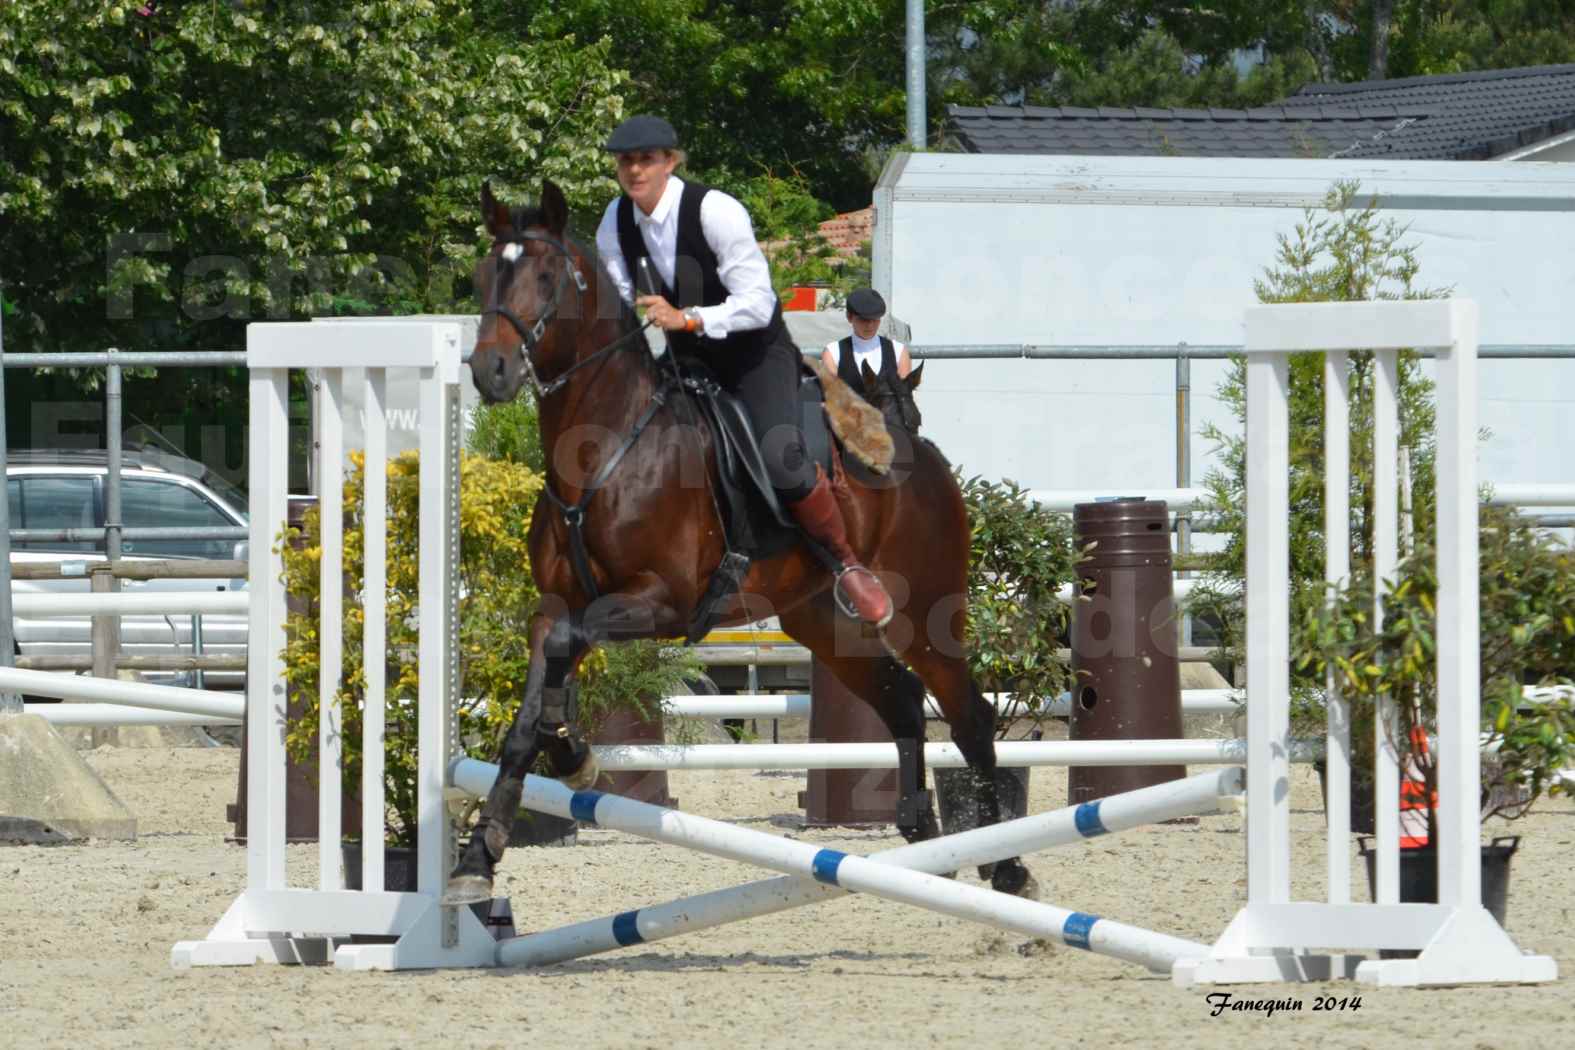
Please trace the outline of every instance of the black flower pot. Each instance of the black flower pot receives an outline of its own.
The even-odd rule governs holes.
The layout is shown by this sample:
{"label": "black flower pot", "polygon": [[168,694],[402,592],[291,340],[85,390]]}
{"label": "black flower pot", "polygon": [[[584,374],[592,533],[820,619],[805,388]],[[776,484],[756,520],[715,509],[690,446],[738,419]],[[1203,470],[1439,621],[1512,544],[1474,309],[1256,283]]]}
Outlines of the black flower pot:
{"label": "black flower pot", "polygon": [[[417,850],[413,847],[384,846],[384,890],[388,892],[415,892],[417,888]],[[343,840],[341,850],[344,867],[346,890],[362,890],[362,843],[357,840]]]}
{"label": "black flower pot", "polygon": [[[1481,881],[1482,903],[1501,927],[1505,925],[1511,859],[1518,848],[1519,836],[1496,837],[1492,843],[1481,845]],[[1399,896],[1402,903],[1434,903],[1438,901],[1436,848],[1431,844],[1423,847],[1404,848],[1400,850]],[[1376,851],[1370,839],[1361,838],[1360,853],[1365,863],[1371,897],[1376,899]],[[1410,950],[1380,950],[1380,958],[1414,958],[1420,953]]]}

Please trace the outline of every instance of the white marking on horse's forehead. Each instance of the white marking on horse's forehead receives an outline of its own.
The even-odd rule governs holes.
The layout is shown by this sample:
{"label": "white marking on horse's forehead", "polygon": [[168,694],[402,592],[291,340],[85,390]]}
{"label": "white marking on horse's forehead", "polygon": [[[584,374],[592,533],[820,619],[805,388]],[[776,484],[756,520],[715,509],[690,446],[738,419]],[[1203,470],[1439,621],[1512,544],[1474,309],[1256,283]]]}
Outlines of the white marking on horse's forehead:
{"label": "white marking on horse's forehead", "polygon": [[511,263],[517,260],[523,253],[523,246],[518,243],[511,243],[504,246],[501,254],[503,259]]}

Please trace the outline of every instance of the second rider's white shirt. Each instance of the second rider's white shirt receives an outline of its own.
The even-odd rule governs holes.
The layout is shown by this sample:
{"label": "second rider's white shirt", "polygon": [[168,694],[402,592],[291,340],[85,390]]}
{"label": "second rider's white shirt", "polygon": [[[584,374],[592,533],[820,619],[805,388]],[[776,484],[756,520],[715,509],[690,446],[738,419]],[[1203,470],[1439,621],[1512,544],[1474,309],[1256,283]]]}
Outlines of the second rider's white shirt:
{"label": "second rider's white shirt", "polygon": [[[879,335],[869,340],[862,340],[856,334],[852,334],[852,344],[855,368],[859,368],[867,362],[873,372],[879,373],[881,366],[881,343]],[[829,342],[826,346],[840,367],[841,363],[841,340]],[[900,364],[904,347],[903,343],[893,340],[894,359]]]}
{"label": "second rider's white shirt", "polygon": [[[700,222],[703,235],[718,261],[718,276],[729,294],[721,304],[698,308],[706,337],[721,339],[733,331],[761,329],[769,323],[778,300],[771,283],[768,264],[756,241],[749,215],[739,200],[713,188],[701,201]],[[663,281],[672,288],[676,263],[679,204],[685,183],[671,175],[662,196],[653,212],[647,216],[637,204],[631,207],[648,252]],[[634,289],[618,240],[617,211],[622,195],[610,202],[597,229],[596,243],[601,259],[625,301],[634,303]]]}

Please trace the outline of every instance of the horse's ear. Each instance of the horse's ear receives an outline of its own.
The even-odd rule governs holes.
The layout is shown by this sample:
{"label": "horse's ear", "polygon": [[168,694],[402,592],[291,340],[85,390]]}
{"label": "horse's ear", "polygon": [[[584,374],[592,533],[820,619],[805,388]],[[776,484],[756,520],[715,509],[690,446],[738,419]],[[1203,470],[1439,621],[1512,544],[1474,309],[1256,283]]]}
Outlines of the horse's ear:
{"label": "horse's ear", "polygon": [[485,180],[482,187],[480,201],[482,217],[488,233],[495,238],[501,236],[504,231],[512,228],[512,219],[508,209],[494,197],[490,187],[490,180]]}
{"label": "horse's ear", "polygon": [[913,368],[905,379],[906,384],[909,391],[913,391],[919,387],[922,377],[922,371],[924,367],[924,363],[922,362]]}
{"label": "horse's ear", "polygon": [[860,369],[862,378],[866,391],[873,392],[876,388],[878,384],[878,376],[871,368],[869,363],[866,361],[861,363]]}
{"label": "horse's ear", "polygon": [[542,185],[541,208],[545,227],[553,236],[561,239],[568,222],[568,207],[564,194],[558,186],[550,180],[544,180]]}

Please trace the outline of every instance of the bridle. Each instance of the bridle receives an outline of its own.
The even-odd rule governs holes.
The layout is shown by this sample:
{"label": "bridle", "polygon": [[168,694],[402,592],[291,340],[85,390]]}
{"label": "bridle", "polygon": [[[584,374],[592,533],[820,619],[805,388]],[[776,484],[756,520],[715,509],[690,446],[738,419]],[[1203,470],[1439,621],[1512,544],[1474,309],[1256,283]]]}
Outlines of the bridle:
{"label": "bridle", "polygon": [[[543,382],[536,373],[533,359],[535,351],[558,312],[567,282],[572,278],[583,308],[583,295],[589,288],[567,245],[555,237],[527,230],[504,240],[503,262],[511,268],[523,252],[525,241],[538,240],[563,257],[564,263],[549,303],[532,324],[528,324],[504,304],[481,310],[481,316],[497,315],[510,323],[523,339],[525,368],[539,403],[563,388],[573,373],[631,344],[631,340],[643,334],[649,320],[581,359],[550,380]],[[599,597],[583,533],[586,508],[665,403],[674,383],[662,378],[653,391],[647,405],[615,452],[604,462],[594,478],[582,487],[580,499],[571,505],[554,492],[550,471],[541,491],[561,513],[568,531],[570,560],[576,577],[592,601]],[[505,274],[500,269],[493,302],[501,304]],[[519,250],[511,253],[508,246],[518,246]]]}
{"label": "bridle", "polygon": [[[570,366],[557,376],[545,382],[538,376],[534,363],[535,352],[549,327],[557,317],[567,282],[572,279],[580,301],[588,289],[585,277],[576,264],[575,257],[564,242],[552,236],[527,230],[508,238],[498,238],[506,245],[501,256],[510,273],[528,240],[542,242],[563,258],[564,266],[554,286],[552,298],[533,324],[528,324],[503,303],[502,293],[507,274],[500,267],[494,291],[494,306],[481,310],[480,317],[495,315],[509,322],[524,342],[524,364],[527,375],[539,402],[564,387],[572,374],[627,344],[650,323],[623,335]],[[520,250],[510,254],[509,246],[517,246]]]}

